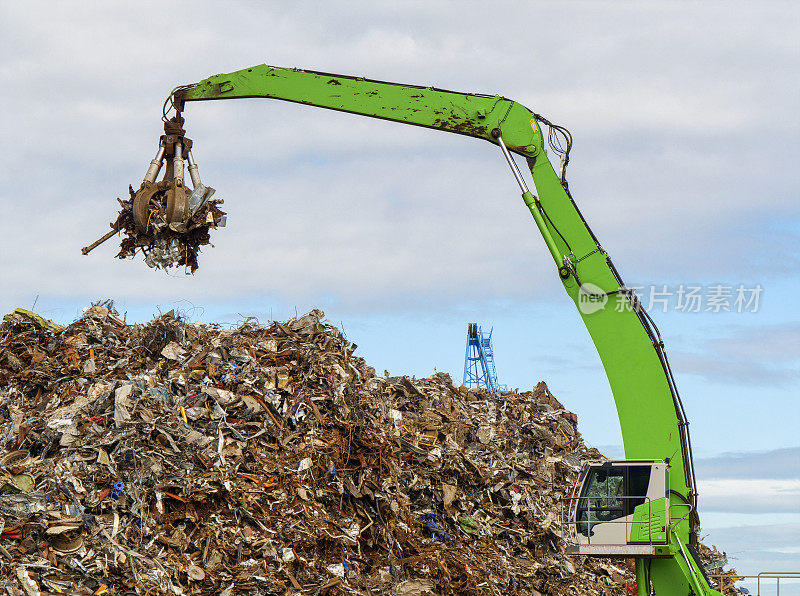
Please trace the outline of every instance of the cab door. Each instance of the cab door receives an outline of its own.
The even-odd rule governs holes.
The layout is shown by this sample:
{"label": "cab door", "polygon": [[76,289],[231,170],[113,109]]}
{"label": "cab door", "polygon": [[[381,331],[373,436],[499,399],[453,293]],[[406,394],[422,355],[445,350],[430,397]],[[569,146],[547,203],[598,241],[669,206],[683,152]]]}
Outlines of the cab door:
{"label": "cab door", "polygon": [[623,545],[627,544],[628,525],[624,519],[626,515],[625,498],[625,467],[604,465],[590,467],[583,485],[576,509],[576,527],[579,543],[588,544],[610,544]]}

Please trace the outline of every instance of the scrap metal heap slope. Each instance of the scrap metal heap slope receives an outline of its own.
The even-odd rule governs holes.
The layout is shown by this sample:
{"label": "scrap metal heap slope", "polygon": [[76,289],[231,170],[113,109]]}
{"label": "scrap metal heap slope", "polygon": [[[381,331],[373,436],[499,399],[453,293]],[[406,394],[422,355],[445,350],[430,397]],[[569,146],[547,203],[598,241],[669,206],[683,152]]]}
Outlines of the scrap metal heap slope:
{"label": "scrap metal heap slope", "polygon": [[568,495],[582,461],[602,457],[583,443],[573,415],[540,383],[532,392],[504,395],[456,387],[445,373],[426,379],[378,378],[340,331],[315,310],[302,317],[261,326],[252,318],[234,329],[186,322],[171,312],[142,325],[127,325],[108,304],[89,307],[81,318],[64,328],[21,309],[0,324],[0,517],[0,584],[8,594],[362,594],[624,594],[634,581],[633,568],[620,561],[566,555],[565,530],[560,518],[562,499]]}

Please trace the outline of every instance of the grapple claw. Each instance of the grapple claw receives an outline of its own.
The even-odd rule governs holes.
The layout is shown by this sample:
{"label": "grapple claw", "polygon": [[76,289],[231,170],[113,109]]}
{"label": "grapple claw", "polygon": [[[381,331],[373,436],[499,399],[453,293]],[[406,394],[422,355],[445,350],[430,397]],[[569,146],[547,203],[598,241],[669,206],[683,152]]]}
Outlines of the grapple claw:
{"label": "grapple claw", "polygon": [[189,213],[189,196],[186,187],[177,184],[173,181],[166,193],[167,198],[166,217],[166,223],[172,229],[176,231],[185,231]]}
{"label": "grapple claw", "polygon": [[145,181],[134,195],[132,212],[135,225],[140,232],[146,233],[148,226],[150,210],[149,209],[150,200],[157,191],[159,184],[151,182]]}
{"label": "grapple claw", "polygon": [[[161,136],[157,155],[151,162],[139,190],[135,193],[133,205],[133,216],[136,227],[142,233],[149,233],[153,227],[169,226],[175,231],[186,232],[186,225],[190,216],[189,203],[190,190],[184,186],[184,155],[191,155],[192,140],[186,137],[183,127],[184,120],[179,114],[164,123],[165,134]],[[195,186],[200,183],[195,164],[189,173]],[[165,160],[166,166],[162,180],[155,182]],[[190,157],[190,164],[194,164]]]}
{"label": "grapple claw", "polygon": [[[119,258],[125,258],[141,251],[148,266],[163,269],[182,265],[193,273],[197,268],[197,256],[201,246],[210,244],[210,229],[225,226],[225,214],[219,207],[223,201],[219,199],[210,200],[215,189],[203,185],[191,152],[192,141],[185,136],[182,117],[178,114],[164,123],[165,134],[160,137],[158,153],[150,163],[139,189],[135,192],[131,189],[132,200],[120,202],[121,210],[111,232],[97,242],[83,249],[84,254],[114,234],[121,232],[125,235],[120,245]],[[184,158],[188,163],[188,172],[192,189],[184,183]],[[164,172],[162,179],[157,180],[163,166]]]}

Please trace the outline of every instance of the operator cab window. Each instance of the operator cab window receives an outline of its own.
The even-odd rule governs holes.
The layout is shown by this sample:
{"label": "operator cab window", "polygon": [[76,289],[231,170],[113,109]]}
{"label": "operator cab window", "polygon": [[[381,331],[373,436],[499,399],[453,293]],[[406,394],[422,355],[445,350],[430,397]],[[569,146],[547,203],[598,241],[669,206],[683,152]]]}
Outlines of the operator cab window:
{"label": "operator cab window", "polygon": [[595,466],[590,469],[578,502],[577,515],[577,529],[579,533],[588,536],[592,527],[599,523],[614,521],[631,514],[636,506],[645,502],[650,476],[651,466]]}
{"label": "operator cab window", "polygon": [[608,522],[624,516],[623,498],[624,473],[621,468],[592,468],[590,472],[582,495],[579,501],[577,521],[578,521],[578,531],[587,536],[590,529],[599,522]]}

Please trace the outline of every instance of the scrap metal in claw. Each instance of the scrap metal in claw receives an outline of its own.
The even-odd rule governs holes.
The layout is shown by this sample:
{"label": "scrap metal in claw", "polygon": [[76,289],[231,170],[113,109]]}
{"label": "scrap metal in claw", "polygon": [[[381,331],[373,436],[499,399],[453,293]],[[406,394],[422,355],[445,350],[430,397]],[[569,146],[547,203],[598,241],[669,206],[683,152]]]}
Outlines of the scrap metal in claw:
{"label": "scrap metal in claw", "polygon": [[[183,127],[184,120],[179,111],[172,119],[165,121],[164,126],[165,134],[160,137],[157,154],[151,161],[142,183],[133,200],[133,216],[136,227],[143,233],[148,232],[151,209],[150,202],[154,194],[161,192],[166,193],[166,222],[175,232],[185,232],[187,223],[191,216],[199,210],[214,193],[214,189],[203,185],[200,178],[197,165],[192,156],[192,140],[186,137]],[[189,175],[193,186],[191,191],[184,185],[184,155],[188,164]],[[156,182],[159,173],[166,160],[166,166],[164,177],[160,182]]]}

